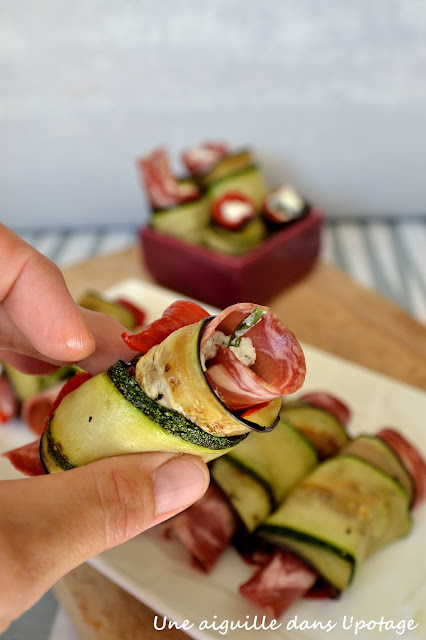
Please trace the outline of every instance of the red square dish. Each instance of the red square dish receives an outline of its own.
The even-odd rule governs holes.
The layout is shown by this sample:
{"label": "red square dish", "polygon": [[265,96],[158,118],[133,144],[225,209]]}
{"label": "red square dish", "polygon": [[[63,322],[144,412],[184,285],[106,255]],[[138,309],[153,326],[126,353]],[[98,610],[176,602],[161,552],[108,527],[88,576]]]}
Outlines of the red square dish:
{"label": "red square dish", "polygon": [[223,254],[198,245],[191,244],[145,226],[139,230],[145,264],[148,270],[159,284],[163,286],[212,305],[222,308],[238,302],[245,302],[249,301],[263,304],[306,274],[316,262],[319,254],[323,214],[317,209],[313,209],[304,217],[292,223],[284,229],[272,235],[255,249],[241,256],[236,257]]}

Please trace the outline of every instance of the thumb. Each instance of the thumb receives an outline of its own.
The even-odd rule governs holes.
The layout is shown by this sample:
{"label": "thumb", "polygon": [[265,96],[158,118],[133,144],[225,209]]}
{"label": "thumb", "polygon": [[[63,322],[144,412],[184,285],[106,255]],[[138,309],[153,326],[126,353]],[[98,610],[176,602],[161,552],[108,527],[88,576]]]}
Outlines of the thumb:
{"label": "thumb", "polygon": [[[181,511],[201,497],[207,488],[209,480],[207,467],[201,459],[191,456],[166,453],[147,453],[122,456],[102,460],[62,473],[0,483],[0,562],[4,584],[8,585],[7,594],[0,592],[0,628],[18,616],[33,604],[63,575],[84,561],[108,548],[120,544]],[[1,618],[5,611],[8,619]]]}

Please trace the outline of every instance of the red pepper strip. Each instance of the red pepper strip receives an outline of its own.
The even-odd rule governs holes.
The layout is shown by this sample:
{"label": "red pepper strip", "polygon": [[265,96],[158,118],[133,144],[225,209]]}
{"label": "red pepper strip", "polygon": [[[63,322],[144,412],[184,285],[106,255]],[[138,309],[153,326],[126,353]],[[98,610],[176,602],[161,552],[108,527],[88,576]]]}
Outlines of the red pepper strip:
{"label": "red pepper strip", "polygon": [[149,324],[147,328],[138,334],[128,335],[125,331],[122,335],[124,342],[133,350],[144,354],[152,347],[160,343],[172,333],[181,327],[193,324],[210,315],[207,311],[197,304],[189,301],[176,301],[169,306],[164,312],[162,317]]}
{"label": "red pepper strip", "polygon": [[137,327],[141,327],[145,324],[146,316],[146,312],[129,301],[123,298],[119,298],[115,301],[126,309],[131,312],[134,317],[135,325]]}
{"label": "red pepper strip", "polygon": [[[254,203],[251,199],[239,192],[228,192],[213,202],[212,209],[212,218],[214,223],[223,228],[234,231],[241,229],[245,223],[254,217],[256,208]],[[242,205],[241,210],[238,215],[226,213],[227,209],[231,207],[235,209],[238,205]]]}
{"label": "red pepper strip", "polygon": [[270,401],[266,401],[250,407],[244,411],[241,415],[242,418],[249,418],[250,416],[251,415],[259,410],[267,407]]}
{"label": "red pepper strip", "polygon": [[75,390],[85,382],[93,376],[86,372],[77,372],[62,388],[59,393],[56,399],[53,403],[49,416],[54,412],[61,402],[65,396]]}

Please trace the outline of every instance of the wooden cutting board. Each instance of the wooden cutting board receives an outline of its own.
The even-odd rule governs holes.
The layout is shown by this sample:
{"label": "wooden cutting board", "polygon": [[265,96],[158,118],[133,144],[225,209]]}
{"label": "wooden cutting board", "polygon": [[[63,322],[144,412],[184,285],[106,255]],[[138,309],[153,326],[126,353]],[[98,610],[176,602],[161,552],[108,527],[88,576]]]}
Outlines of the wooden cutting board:
{"label": "wooden cutting board", "polygon": [[[269,302],[270,306],[300,340],[399,380],[426,390],[426,328],[405,312],[393,304],[356,283],[340,271],[330,265],[319,263],[304,279]],[[154,612],[85,564],[71,572],[56,585],[55,591],[59,600],[67,611],[81,640],[122,640],[140,638],[158,640],[158,633],[153,626]],[[63,274],[72,293],[76,298],[89,288],[101,291],[125,278],[134,277],[152,281],[144,267],[138,247],[134,246],[121,252],[101,257],[67,268]],[[181,631],[173,629],[160,632],[164,640],[187,640],[188,636]]]}

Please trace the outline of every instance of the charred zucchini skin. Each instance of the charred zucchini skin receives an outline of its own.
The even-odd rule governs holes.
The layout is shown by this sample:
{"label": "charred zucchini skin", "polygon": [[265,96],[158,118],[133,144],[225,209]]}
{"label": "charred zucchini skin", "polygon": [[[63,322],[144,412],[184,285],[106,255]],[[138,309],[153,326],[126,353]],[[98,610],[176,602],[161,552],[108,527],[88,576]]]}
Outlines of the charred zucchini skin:
{"label": "charred zucchini skin", "polygon": [[186,441],[213,450],[222,450],[234,446],[244,440],[248,434],[243,434],[238,436],[220,437],[208,433],[178,413],[163,407],[147,396],[135,380],[128,375],[126,366],[121,360],[108,369],[107,373],[116,388],[129,402],[166,431],[181,438]]}
{"label": "charred zucchini skin", "polygon": [[[265,425],[265,414],[251,414],[250,420],[230,411],[211,387],[204,373],[200,358],[200,344],[205,326],[213,317],[208,317],[197,323],[182,327],[173,332],[162,342],[152,347],[137,363],[135,377],[140,387],[155,401],[159,391],[161,396],[158,400],[161,405],[176,407],[179,413],[209,433],[220,437],[237,435],[252,430],[266,432],[274,429],[279,420],[277,405],[275,421],[270,415]],[[153,381],[160,382],[162,385],[153,385]],[[275,404],[276,400],[269,401]]]}
{"label": "charred zucchini skin", "polygon": [[250,533],[267,518],[278,506],[285,497],[318,463],[318,458],[315,450],[306,438],[297,430],[281,419],[276,428],[265,439],[262,434],[254,433],[239,447],[220,459],[214,461],[211,466],[211,475],[227,498]]}
{"label": "charred zucchini skin", "polygon": [[52,416],[41,441],[40,454],[46,472],[52,473],[70,469],[112,455],[150,451],[170,451],[196,455],[208,461],[228,451],[245,438],[246,434],[236,436],[220,437],[208,433],[177,413],[161,406],[147,396],[127,371],[125,364],[119,361],[106,372],[92,378],[64,398]]}

